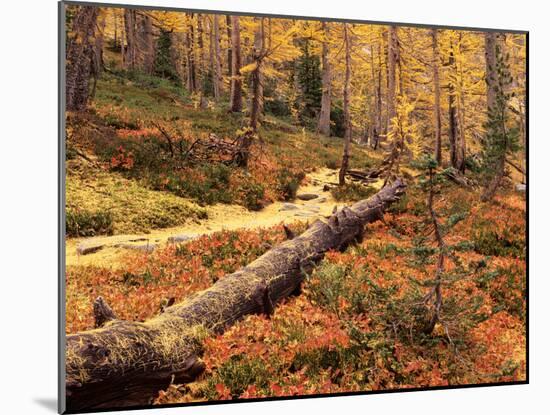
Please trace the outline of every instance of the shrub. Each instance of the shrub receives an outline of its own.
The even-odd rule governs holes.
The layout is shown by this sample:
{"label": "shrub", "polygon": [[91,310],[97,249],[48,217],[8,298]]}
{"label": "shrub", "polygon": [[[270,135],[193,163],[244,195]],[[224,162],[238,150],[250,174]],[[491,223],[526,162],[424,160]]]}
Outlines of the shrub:
{"label": "shrub", "polygon": [[337,159],[333,158],[328,158],[325,163],[325,166],[330,169],[334,170],[338,168],[339,167],[339,163]]}
{"label": "shrub", "polygon": [[244,183],[239,190],[242,196],[242,204],[249,210],[255,211],[263,209],[263,201],[265,192],[265,188],[262,184],[254,183]]}
{"label": "shrub", "polygon": [[243,354],[232,356],[218,368],[214,376],[210,377],[207,382],[208,382],[205,392],[206,397],[210,399],[220,399],[215,386],[221,384],[228,388],[233,398],[237,398],[246,391],[249,385],[255,385],[259,388],[267,388],[273,376],[268,370],[264,361],[258,358],[248,358]]}
{"label": "shrub", "polygon": [[284,168],[285,169],[280,170],[277,178],[277,189],[281,195],[282,199],[286,201],[294,199],[296,195],[298,188],[305,175],[303,172],[294,173],[288,169]]}
{"label": "shrub", "polygon": [[111,213],[107,211],[97,211],[93,212],[85,210],[67,209],[66,214],[66,235],[75,237],[84,236],[93,236],[101,234],[111,235],[113,232],[113,218]]}
{"label": "shrub", "polygon": [[396,202],[392,203],[390,207],[386,210],[389,212],[394,214],[398,214],[405,213],[407,210],[409,199],[407,192],[400,197],[400,199]]}
{"label": "shrub", "polygon": [[474,250],[480,254],[491,256],[511,256],[523,259],[525,258],[525,249],[524,230],[517,226],[513,226],[505,228],[500,232],[495,229],[491,222],[487,221],[476,221],[472,227],[472,241],[474,245]]}
{"label": "shrub", "polygon": [[331,193],[335,200],[340,201],[357,201],[365,199],[376,193],[376,189],[370,187],[366,187],[360,184],[355,183],[347,183],[342,186],[338,186],[331,189]]}

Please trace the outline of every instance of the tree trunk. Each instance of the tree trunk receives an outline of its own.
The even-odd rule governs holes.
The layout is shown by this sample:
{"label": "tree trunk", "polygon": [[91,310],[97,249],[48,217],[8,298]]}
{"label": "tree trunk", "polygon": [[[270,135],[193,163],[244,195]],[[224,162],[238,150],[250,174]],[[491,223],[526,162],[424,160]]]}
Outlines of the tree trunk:
{"label": "tree trunk", "polygon": [[486,202],[492,200],[504,176],[505,172],[505,167],[506,157],[504,156],[498,160],[497,168],[494,176],[485,188],[482,193],[481,197],[481,201]]}
{"label": "tree trunk", "polygon": [[352,138],[352,128],[350,110],[350,94],[351,72],[351,41],[349,33],[348,24],[344,22],[345,63],[345,75],[343,97],[343,106],[345,130],[344,137],[344,148],[341,166],[339,173],[339,185],[341,186],[345,184],[345,176],[349,163],[351,136]]}
{"label": "tree trunk", "polygon": [[390,132],[392,120],[396,115],[396,80],[397,52],[397,26],[390,26],[388,32],[388,87],[387,100],[388,114],[387,116],[388,128]]}
{"label": "tree trunk", "polygon": [[[459,106],[459,101],[460,97],[458,97],[455,86],[452,80],[448,84],[449,94],[449,131],[450,153],[450,157],[451,165],[461,173],[465,173],[465,155],[462,128],[460,121]],[[456,71],[456,63],[452,45],[449,57],[449,66],[451,71]]]}
{"label": "tree trunk", "polygon": [[73,411],[123,407],[150,404],[160,390],[167,388],[169,384],[190,382],[204,370],[204,364],[200,359],[202,351],[202,339],[210,333],[221,333],[247,314],[258,313],[271,314],[275,304],[298,289],[304,277],[328,250],[344,248],[361,236],[365,225],[380,218],[383,211],[405,191],[405,184],[399,179],[372,197],[336,212],[327,220],[317,220],[301,235],[278,245],[245,267],[219,280],[209,289],[192,295],[182,302],[166,308],[163,313],[143,323],[116,320],[108,307],[98,298],[95,309],[98,325],[110,319],[104,327],[66,336],[66,386],[68,410]]}
{"label": "tree trunk", "polygon": [[328,23],[322,21],[322,26],[324,33],[324,38],[322,44],[322,93],[320,114],[317,128],[319,133],[326,136],[330,136],[330,123],[331,101],[331,70],[329,56],[329,49],[328,42],[330,37],[330,33]]}
{"label": "tree trunk", "polygon": [[231,16],[231,38],[232,52],[231,79],[230,102],[230,112],[242,112],[242,80],[240,71],[241,65],[240,36],[239,16]]}
{"label": "tree trunk", "polygon": [[232,71],[232,32],[231,17],[230,15],[226,15],[226,21],[227,43],[227,76],[231,79]]}
{"label": "tree trunk", "polygon": [[89,80],[92,68],[92,62],[94,51],[94,46],[93,42],[98,12],[98,8],[93,6],[80,6],[76,14],[73,19],[71,30],[67,37],[66,62],[66,110],[71,111],[79,111],[85,109],[87,104],[89,92]]}
{"label": "tree trunk", "polygon": [[195,60],[195,43],[194,34],[193,17],[193,13],[188,16],[189,21],[187,26],[186,37],[186,42],[185,46],[186,52],[187,79],[187,88],[190,94],[196,92],[197,88]]}
{"label": "tree trunk", "polygon": [[139,69],[145,73],[149,74],[153,74],[154,70],[155,52],[155,47],[153,35],[153,28],[151,18],[150,16],[141,14],[137,16],[137,31],[136,35],[138,45]]}
{"label": "tree trunk", "polygon": [[89,98],[89,99],[93,99],[95,96],[97,86],[97,82],[104,68],[103,50],[104,42],[104,38],[106,23],[104,14],[97,23],[97,30],[95,36],[95,41],[93,47],[94,50],[92,56],[91,72],[91,76],[93,79],[93,83]]}
{"label": "tree trunk", "polygon": [[370,144],[373,149],[377,149],[381,132],[382,121],[381,116],[382,101],[381,94],[381,77],[380,52],[380,45],[378,44],[377,52],[378,56],[378,68],[376,68],[375,61],[375,50],[372,44],[370,48],[371,56],[371,73],[374,86],[372,110]]}
{"label": "tree trunk", "polygon": [[124,20],[126,39],[126,44],[124,60],[125,69],[134,70],[136,65],[136,11],[131,9],[124,9]]}
{"label": "tree trunk", "polygon": [[251,74],[252,92],[252,96],[250,114],[250,126],[253,132],[257,132],[259,120],[261,114],[263,97],[262,74],[262,69],[264,54],[264,19],[259,17],[258,27],[254,35],[254,43],[253,56],[255,64],[255,67]]}
{"label": "tree trunk", "polygon": [[206,73],[205,58],[204,38],[203,21],[203,17],[201,14],[197,14],[197,46],[196,51],[197,55],[196,62],[198,62],[197,67],[198,80],[197,85],[199,96],[199,106],[203,109],[207,108],[207,102],[205,90]]}
{"label": "tree trunk", "polygon": [[442,159],[441,125],[441,114],[440,91],[439,64],[438,35],[438,29],[433,28],[432,33],[433,63],[432,61],[433,69],[433,77],[434,99],[434,128],[435,150],[435,158],[438,164],[441,165]]}
{"label": "tree trunk", "polygon": [[221,57],[220,36],[219,31],[219,16],[214,14],[213,19],[213,35],[211,38],[213,42],[213,75],[214,95],[216,100],[219,100],[223,90],[223,81],[221,63],[220,61]]}

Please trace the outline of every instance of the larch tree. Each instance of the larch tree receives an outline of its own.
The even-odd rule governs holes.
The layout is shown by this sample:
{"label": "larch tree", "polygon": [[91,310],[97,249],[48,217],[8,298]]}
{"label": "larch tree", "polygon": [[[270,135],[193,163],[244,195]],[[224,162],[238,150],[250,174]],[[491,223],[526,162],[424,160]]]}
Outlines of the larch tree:
{"label": "larch tree", "polygon": [[232,72],[232,46],[231,42],[232,38],[231,19],[231,15],[226,15],[226,20],[225,18],[226,24],[226,47],[227,59],[226,57],[227,63],[227,76],[230,80]]}
{"label": "larch tree", "polygon": [[263,61],[265,57],[265,49],[264,44],[265,40],[264,29],[264,18],[258,18],[258,24],[254,34],[253,62],[254,68],[251,73],[252,93],[250,113],[250,127],[254,133],[257,132],[260,115],[261,115],[263,98],[263,80],[262,71]]}
{"label": "larch tree", "polygon": [[435,155],[435,159],[438,164],[442,164],[442,147],[441,128],[442,124],[441,119],[441,106],[440,97],[441,91],[440,87],[439,64],[438,30],[439,29],[434,28],[431,30],[433,54],[432,64],[433,68],[433,79],[434,101],[433,107],[434,117],[433,115],[434,123],[434,135],[435,147],[434,151]]}
{"label": "larch tree", "polygon": [[240,72],[241,64],[240,32],[239,18],[238,16],[231,16],[231,77],[230,100],[230,112],[241,112],[243,108],[242,99],[242,77]]}
{"label": "larch tree", "polygon": [[211,40],[211,44],[213,67],[212,73],[213,79],[212,81],[213,85],[214,97],[218,101],[223,91],[223,79],[221,61],[222,57],[221,52],[220,40],[219,15],[213,15],[212,17],[213,19]]}
{"label": "larch tree", "polygon": [[323,35],[322,46],[322,90],[321,107],[317,129],[319,133],[326,136],[330,136],[330,123],[331,101],[331,85],[332,81],[331,70],[331,66],[329,54],[329,50],[330,28],[328,22],[322,22]]}
{"label": "larch tree", "polygon": [[339,173],[339,185],[342,186],[345,184],[345,176],[349,166],[350,150],[352,134],[352,125],[350,111],[350,99],[351,77],[351,36],[350,36],[348,24],[343,23],[345,58],[345,76],[343,94],[343,106],[345,130],[344,137],[344,147],[341,165]]}
{"label": "larch tree", "polygon": [[396,115],[396,70],[398,63],[398,50],[397,27],[392,25],[388,29],[388,44],[387,67],[387,113],[388,131],[390,128],[392,120]]}
{"label": "larch tree", "polygon": [[205,92],[207,79],[206,72],[206,58],[205,54],[206,50],[205,46],[204,37],[203,15],[198,13],[196,18],[197,24],[197,46],[195,49],[196,53],[197,71],[198,74],[197,91],[199,99],[199,106],[203,109],[207,107],[206,90]]}
{"label": "larch tree", "polygon": [[69,111],[79,111],[85,109],[88,101],[89,89],[89,81],[92,68],[92,62],[94,51],[94,37],[99,9],[97,7],[79,6],[73,19],[70,31],[67,35],[66,60],[66,109]]}
{"label": "larch tree", "polygon": [[194,93],[197,89],[196,65],[195,48],[195,41],[194,18],[193,14],[189,14],[187,17],[186,33],[185,38],[185,44],[186,66],[187,71],[186,82],[187,89],[190,93]]}
{"label": "larch tree", "polygon": [[449,134],[450,156],[451,165],[461,173],[465,173],[465,144],[463,130],[460,113],[461,109],[460,103],[461,97],[459,89],[460,85],[460,80],[458,74],[458,70],[455,55],[457,51],[456,45],[451,41],[448,65],[451,72],[448,85],[449,129]]}

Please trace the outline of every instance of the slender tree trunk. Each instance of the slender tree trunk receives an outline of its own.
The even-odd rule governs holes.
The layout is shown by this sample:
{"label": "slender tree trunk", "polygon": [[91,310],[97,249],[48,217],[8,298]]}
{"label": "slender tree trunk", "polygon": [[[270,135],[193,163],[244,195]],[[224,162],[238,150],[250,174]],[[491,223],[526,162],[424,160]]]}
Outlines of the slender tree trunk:
{"label": "slender tree trunk", "polygon": [[241,65],[240,36],[239,16],[231,16],[231,39],[232,51],[231,80],[230,103],[230,112],[242,112],[242,79],[240,71]]}
{"label": "slender tree trunk", "polygon": [[[375,50],[372,44],[370,48],[371,56],[371,69],[372,81],[374,86],[373,91],[373,97],[371,127],[370,142],[372,149],[377,149],[379,142],[381,131],[381,127],[382,123],[381,116],[382,99],[381,94],[381,75],[380,56],[378,56],[379,64],[377,68],[375,64]],[[380,55],[380,46],[378,43],[377,54]]]}
{"label": "slender tree trunk", "polygon": [[328,43],[330,36],[329,24],[325,22],[322,22],[323,33],[324,37],[322,44],[322,90],[321,107],[318,125],[318,132],[323,135],[330,136],[330,123],[331,101],[331,68],[329,56],[329,47]]}
{"label": "slender tree trunk", "polygon": [[190,93],[196,92],[197,88],[196,74],[195,61],[195,45],[193,19],[193,13],[187,16],[189,20],[188,22],[186,34],[186,46],[187,80],[187,88]]}
{"label": "slender tree trunk", "polygon": [[126,69],[134,70],[136,65],[136,11],[132,9],[125,9],[124,14],[124,19],[126,39],[126,43],[125,56],[124,61]]}
{"label": "slender tree trunk", "polygon": [[380,141],[380,134],[382,134],[382,125],[383,127],[382,118],[382,54],[381,50],[382,46],[379,40],[377,51],[378,58],[377,79],[377,105],[376,103],[377,111],[377,133],[376,140],[373,147],[376,151]]}
{"label": "slender tree trunk", "polygon": [[85,109],[87,104],[89,93],[89,80],[92,69],[92,62],[94,51],[94,40],[95,30],[98,13],[98,8],[93,6],[80,6],[73,19],[71,30],[67,40],[66,59],[66,110],[71,111],[79,111]]}
{"label": "slender tree trunk", "polygon": [[[466,151],[465,122],[465,106],[463,90],[463,82],[464,76],[462,63],[455,62],[456,70],[460,84],[459,92],[457,99],[458,132],[457,151],[457,164],[456,168],[462,173],[464,174],[466,169]],[[462,47],[462,32],[459,32],[458,52],[461,56],[463,52]]]}
{"label": "slender tree trunk", "polygon": [[213,60],[214,64],[213,73],[213,77],[214,93],[216,100],[219,100],[223,90],[223,81],[221,63],[220,61],[221,57],[220,36],[219,33],[219,16],[214,14],[213,19],[213,35],[211,38],[213,42]]}
{"label": "slender tree trunk", "polygon": [[121,26],[120,43],[121,63],[121,68],[125,68],[126,66],[126,60],[125,62],[126,54],[125,41],[126,35],[125,37],[124,11],[123,11],[121,16]]}
{"label": "slender tree trunk", "polygon": [[255,67],[251,74],[252,88],[252,95],[250,115],[250,126],[253,132],[257,132],[259,120],[261,115],[263,98],[262,77],[262,70],[264,55],[264,18],[258,18],[258,27],[254,36],[254,47],[253,56],[255,64]]}
{"label": "slender tree trunk", "polygon": [[388,131],[390,131],[392,119],[396,116],[396,72],[398,52],[397,49],[397,26],[390,26],[388,32],[388,73],[388,90],[387,94],[388,120]]}
{"label": "slender tree trunk", "polygon": [[504,156],[498,160],[494,177],[490,181],[483,191],[481,197],[481,201],[486,202],[492,200],[504,176],[505,172],[505,167],[506,157]]}
{"label": "slender tree trunk", "polygon": [[326,221],[317,220],[304,233],[273,248],[245,267],[220,279],[211,287],[167,308],[159,315],[144,322],[119,321],[100,297],[94,304],[97,329],[68,335],[66,339],[66,382],[67,410],[74,411],[149,405],[156,395],[170,384],[191,382],[204,371],[205,365],[201,359],[203,339],[210,334],[223,332],[245,316],[251,314],[271,314],[276,304],[298,289],[305,276],[329,250],[340,249],[352,243],[363,233],[365,225],[378,220],[385,209],[402,195],[405,189],[404,183],[399,179],[369,199],[355,203],[350,209],[346,207],[336,212]]}
{"label": "slender tree trunk", "polygon": [[114,48],[116,48],[118,44],[118,15],[115,10],[113,18],[114,32],[114,40],[113,38],[114,44],[113,43]]}
{"label": "slender tree trunk", "polygon": [[439,62],[438,33],[438,29],[434,28],[432,32],[433,63],[432,61],[433,71],[434,104],[434,128],[435,150],[435,159],[440,166],[442,159],[441,125],[441,114],[440,91]]}
{"label": "slender tree trunk", "polygon": [[351,40],[350,38],[348,24],[344,22],[345,63],[345,75],[343,97],[343,106],[345,130],[344,139],[344,148],[341,166],[339,173],[339,185],[341,186],[345,184],[345,176],[349,166],[350,148],[352,133],[352,127],[350,111],[350,94],[351,72]]}
{"label": "slender tree trunk", "polygon": [[226,15],[226,21],[227,43],[227,77],[231,80],[233,66],[232,65],[232,30],[231,17],[230,15]]}
{"label": "slender tree trunk", "polygon": [[203,15],[197,13],[197,49],[196,47],[197,56],[196,61],[198,62],[197,69],[198,79],[197,86],[199,97],[199,102],[200,108],[207,108],[207,102],[205,89],[206,73],[204,39],[203,19]]}
{"label": "slender tree trunk", "polygon": [[[457,93],[456,88],[452,80],[449,83],[449,129],[450,157],[452,166],[462,173],[465,171],[465,156],[462,128],[460,121],[460,106],[459,102],[460,98]],[[456,62],[453,50],[453,45],[451,44],[449,59],[449,66],[451,71],[457,72],[456,66]]]}
{"label": "slender tree trunk", "polygon": [[95,41],[93,46],[94,50],[92,55],[91,76],[93,79],[93,83],[91,92],[89,98],[93,99],[95,97],[97,82],[104,67],[103,53],[104,39],[104,35],[106,24],[105,16],[103,15],[100,20],[97,24],[97,29],[95,37]]}

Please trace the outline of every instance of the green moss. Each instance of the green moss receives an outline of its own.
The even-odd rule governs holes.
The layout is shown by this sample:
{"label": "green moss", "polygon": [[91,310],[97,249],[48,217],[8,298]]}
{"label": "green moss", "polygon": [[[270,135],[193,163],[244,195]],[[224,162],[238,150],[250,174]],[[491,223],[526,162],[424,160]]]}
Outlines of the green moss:
{"label": "green moss", "polygon": [[108,231],[95,233],[124,233],[145,232],[151,229],[171,227],[206,218],[206,211],[192,202],[168,193],[150,190],[135,181],[126,179],[119,173],[95,171],[90,177],[74,174],[68,174],[66,181],[66,194],[68,221],[68,235],[76,236],[76,229],[81,229],[77,234],[81,236],[90,236],[90,232],[82,233],[82,223],[101,224],[100,228]]}
{"label": "green moss", "polygon": [[80,236],[92,236],[104,234],[110,236],[113,232],[113,218],[111,212],[99,210],[97,211],[92,211],[68,208],[66,212],[66,234],[69,236],[79,237]]}

